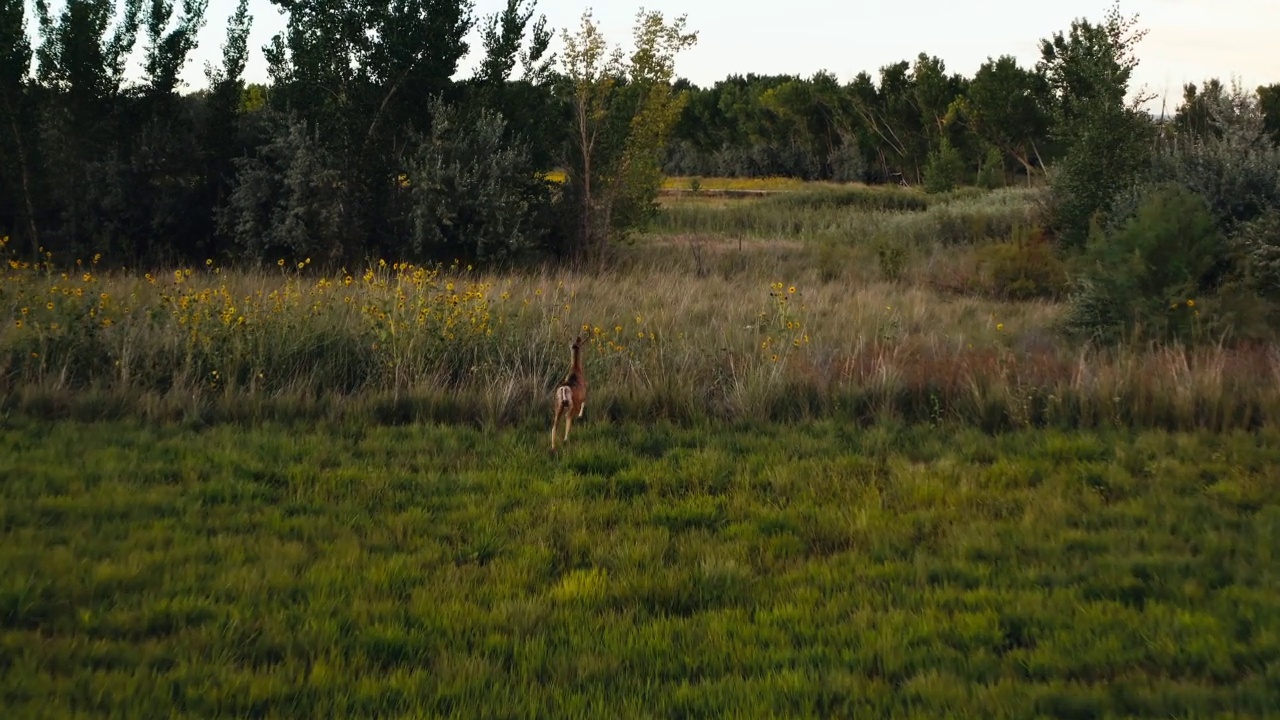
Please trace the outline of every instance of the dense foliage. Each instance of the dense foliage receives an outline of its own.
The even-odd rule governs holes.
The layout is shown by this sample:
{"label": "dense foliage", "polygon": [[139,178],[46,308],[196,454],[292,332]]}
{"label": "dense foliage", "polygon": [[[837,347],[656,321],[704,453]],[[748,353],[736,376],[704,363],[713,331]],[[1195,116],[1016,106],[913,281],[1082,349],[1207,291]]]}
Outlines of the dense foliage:
{"label": "dense foliage", "polygon": [[[1041,42],[1042,61],[1025,68],[1009,55],[990,59],[966,77],[925,52],[842,83],[825,71],[811,77],[735,75],[704,89],[677,78],[675,57],[697,40],[680,19],[640,12],[629,56],[602,36],[587,11],[579,28],[560,30],[566,50],[558,57],[549,51],[555,32],[536,16],[532,0],[512,0],[493,16],[477,19],[468,0],[277,0],[288,26],[263,49],[271,72],[267,85],[244,84],[251,18],[243,1],[227,20],[222,62],[206,67],[207,86],[186,93],[177,79],[208,19],[204,0],[144,3],[139,0],[67,0],[61,7],[2,0],[0,21],[0,236],[12,237],[11,251],[29,260],[50,251],[59,263],[100,253],[111,263],[146,266],[210,258],[273,260],[284,254],[335,264],[371,256],[509,261],[535,251],[576,259],[599,257],[613,238],[650,219],[659,176],[781,176],[839,181],[898,182],[941,192],[957,185],[997,186],[1050,173],[1057,188],[1052,232],[1069,246],[1082,246],[1091,221],[1149,164],[1155,123],[1125,98],[1141,31],[1114,8],[1100,24],[1083,20]],[[1192,86],[1168,132],[1186,141],[1207,132],[1216,80],[1198,95]],[[1274,141],[1280,131],[1277,85],[1256,93],[1261,132]],[[471,78],[456,77],[472,31],[479,31],[479,64]],[[126,78],[125,59],[140,52],[142,76]]]}

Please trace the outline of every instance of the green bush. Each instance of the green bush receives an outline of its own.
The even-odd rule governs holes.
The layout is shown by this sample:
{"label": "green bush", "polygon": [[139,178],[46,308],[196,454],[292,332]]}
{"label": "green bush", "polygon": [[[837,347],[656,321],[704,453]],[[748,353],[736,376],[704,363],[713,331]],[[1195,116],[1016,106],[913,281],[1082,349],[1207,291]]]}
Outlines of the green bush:
{"label": "green bush", "polygon": [[[1245,225],[1270,212],[1280,211],[1280,147],[1273,144],[1268,136],[1257,96],[1238,87],[1229,92],[1207,93],[1201,96],[1210,131],[1197,134],[1180,134],[1158,147],[1149,176],[1152,181],[1176,183],[1205,198],[1218,225],[1227,234],[1234,235]],[[1131,194],[1118,201],[1117,206],[1127,204],[1132,207],[1134,200]]]}
{"label": "green bush", "polygon": [[1147,188],[1137,206],[1136,213],[1111,234],[1095,228],[1082,261],[1083,269],[1066,323],[1076,332],[1105,342],[1133,336],[1192,341],[1202,336],[1196,300],[1216,290],[1217,270],[1229,255],[1229,246],[1212,215],[1204,198],[1179,186],[1166,184]]}
{"label": "green bush", "polygon": [[902,279],[907,265],[907,248],[900,242],[896,242],[891,239],[882,237],[876,243],[876,254],[880,270],[885,280],[891,282],[896,282]]}
{"label": "green bush", "polygon": [[964,160],[959,151],[944,137],[936,150],[930,153],[927,163],[924,169],[924,184],[926,192],[931,193],[949,192],[960,184],[965,172]]}
{"label": "green bush", "polygon": [[236,178],[233,190],[217,215],[220,232],[253,259],[264,262],[281,257],[315,257],[317,261],[342,259],[351,226],[351,188],[342,178],[335,159],[302,120],[273,113],[268,121],[270,138],[255,155],[236,160]]}

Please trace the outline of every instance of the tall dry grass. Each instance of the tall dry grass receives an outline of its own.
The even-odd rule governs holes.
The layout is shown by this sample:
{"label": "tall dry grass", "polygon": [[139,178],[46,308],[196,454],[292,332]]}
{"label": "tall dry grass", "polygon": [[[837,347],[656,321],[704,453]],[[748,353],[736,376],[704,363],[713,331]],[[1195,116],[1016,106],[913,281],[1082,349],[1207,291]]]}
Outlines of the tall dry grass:
{"label": "tall dry grass", "polygon": [[1010,302],[940,293],[908,282],[883,282],[856,247],[849,250],[847,271],[834,275],[818,261],[822,248],[788,241],[754,243],[739,254],[732,243],[718,242],[714,271],[707,272],[679,238],[645,239],[610,271],[598,274],[556,269],[494,275],[459,267],[430,269],[391,264],[329,275],[289,265],[273,273],[186,269],[161,277],[10,266],[0,289],[0,406],[25,412],[250,418],[358,414],[386,421],[430,419],[508,424],[544,418],[551,386],[566,369],[569,342],[579,332],[591,339],[583,360],[592,382],[591,414],[618,419],[639,418],[785,420],[822,416],[973,424],[985,427],[1135,425],[1186,428],[1250,427],[1280,419],[1280,354],[1273,348],[1136,347],[1104,351],[1067,345],[1054,330],[1063,307],[1051,302]]}

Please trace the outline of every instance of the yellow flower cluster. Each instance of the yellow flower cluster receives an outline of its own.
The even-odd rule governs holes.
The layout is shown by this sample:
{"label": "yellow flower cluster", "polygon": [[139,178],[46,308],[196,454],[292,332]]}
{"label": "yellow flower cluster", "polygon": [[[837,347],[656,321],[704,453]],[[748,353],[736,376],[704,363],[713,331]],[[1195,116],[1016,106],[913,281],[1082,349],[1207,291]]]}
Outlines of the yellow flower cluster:
{"label": "yellow flower cluster", "polygon": [[[492,335],[491,315],[488,299],[490,283],[463,282],[452,278],[462,273],[456,262],[446,275],[442,267],[428,268],[406,263],[394,263],[389,266],[382,260],[376,266],[365,269],[359,284],[368,290],[363,294],[362,313],[369,322],[379,343],[388,347],[407,348],[406,335],[416,340],[429,335],[434,339],[448,343],[466,337],[480,337]],[[341,287],[350,288],[358,283],[345,271],[341,281]]]}
{"label": "yellow flower cluster", "polygon": [[[375,349],[400,354],[429,345],[446,352],[448,344],[492,334],[487,283],[463,281],[470,268],[433,268],[381,261],[357,274],[342,270],[335,276],[310,279],[303,273],[286,272],[278,279],[256,274],[224,275],[211,259],[200,270],[184,267],[159,275],[100,277],[85,266],[98,264],[100,255],[88,263],[80,262],[75,272],[54,273],[48,263],[11,262],[0,270],[0,318],[8,311],[8,323],[0,329],[0,344],[45,347],[59,336],[98,337],[109,347],[127,347],[130,334],[170,335],[189,353],[277,343],[302,324],[319,327],[341,324],[367,337]],[[288,265],[303,270],[310,265],[309,259]]]}
{"label": "yellow flower cluster", "polygon": [[782,282],[772,282],[769,293],[771,301],[767,309],[759,313],[758,329],[762,337],[760,349],[765,358],[774,363],[784,359],[788,353],[800,349],[809,344],[810,340],[804,318],[807,312],[807,308],[803,301],[803,295],[795,285],[788,285]]}

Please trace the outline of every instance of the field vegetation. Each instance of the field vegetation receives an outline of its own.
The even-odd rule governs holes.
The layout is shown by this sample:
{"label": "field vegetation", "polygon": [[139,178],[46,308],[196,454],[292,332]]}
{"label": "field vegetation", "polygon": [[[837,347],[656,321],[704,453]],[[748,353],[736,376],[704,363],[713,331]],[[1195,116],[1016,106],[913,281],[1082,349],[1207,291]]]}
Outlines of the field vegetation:
{"label": "field vegetation", "polygon": [[492,432],[450,424],[372,425],[364,422],[195,426],[9,419],[0,428],[0,659],[0,698],[8,717],[527,717],[852,716],[1037,718],[1267,716],[1280,701],[1280,577],[1275,573],[1280,511],[1274,480],[1280,438],[1275,431],[1200,433],[1029,430],[1000,434],[884,423],[868,430],[840,421],[679,427],[669,422],[583,423],[560,457],[547,454],[542,422]]}
{"label": "field vegetation", "polygon": [[[215,264],[145,275],[97,269],[92,258],[70,272],[13,261],[5,272],[0,302],[9,319],[0,333],[1,406],[51,417],[70,412],[86,419],[117,416],[265,418],[311,417],[343,412],[504,426],[544,412],[550,389],[567,362],[567,342],[580,332],[589,339],[584,361],[593,381],[592,415],[615,420],[792,420],[838,416],[856,422],[903,420],[987,428],[1132,426],[1177,429],[1259,427],[1280,418],[1280,355],[1271,344],[1220,343],[1222,305],[1213,298],[1185,297],[1166,310],[1195,331],[1184,342],[1080,346],[1066,332],[1066,266],[1034,233],[1035,193],[1021,189],[946,197],[858,187],[710,204],[694,198],[669,201],[650,234],[635,242],[606,273],[559,268],[501,273],[459,265],[426,267],[385,261],[329,274],[306,262],[281,259],[274,270],[224,270]],[[777,228],[766,238],[741,239],[750,226]]]}
{"label": "field vegetation", "polygon": [[[206,90],[181,95],[176,82],[206,5],[68,0],[65,10],[0,0],[0,703],[8,717],[415,717],[966,716],[1028,718],[1265,716],[1280,705],[1280,483],[1280,86],[1188,85],[1173,118],[1150,118],[1128,85],[1143,30],[1117,9],[1042,40],[1034,68],[1001,56],[966,78],[926,54],[853,79],[738,76],[704,89],[676,77],[675,58],[699,39],[684,18],[640,11],[630,54],[610,44],[588,10],[552,55],[553,32],[524,0],[477,20],[470,3],[288,2],[287,29],[265,48],[270,84],[243,83],[251,18],[240,0]],[[548,448],[552,397],[576,335],[585,338],[586,415],[559,451]],[[454,80],[472,29],[482,56],[473,77]],[[122,59],[139,46],[146,77],[126,84]]]}

